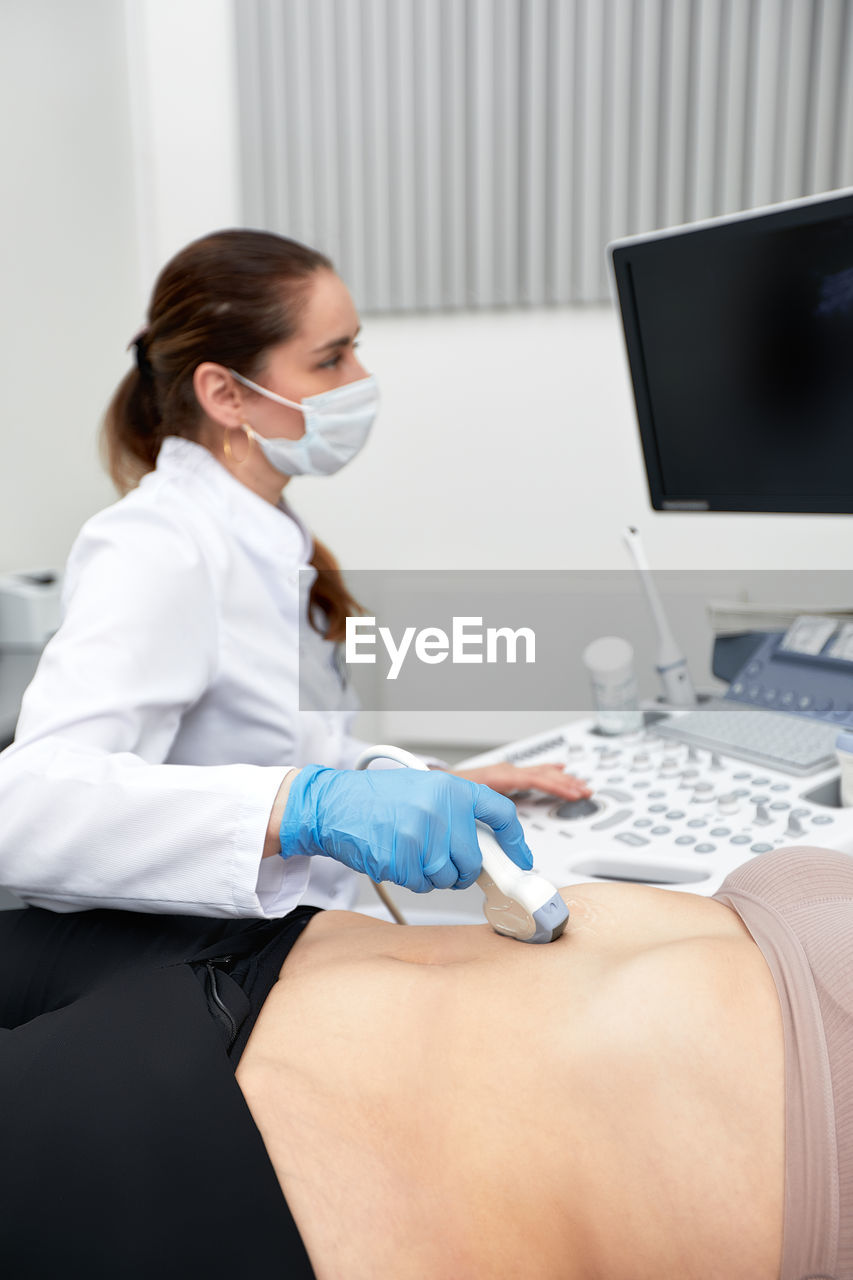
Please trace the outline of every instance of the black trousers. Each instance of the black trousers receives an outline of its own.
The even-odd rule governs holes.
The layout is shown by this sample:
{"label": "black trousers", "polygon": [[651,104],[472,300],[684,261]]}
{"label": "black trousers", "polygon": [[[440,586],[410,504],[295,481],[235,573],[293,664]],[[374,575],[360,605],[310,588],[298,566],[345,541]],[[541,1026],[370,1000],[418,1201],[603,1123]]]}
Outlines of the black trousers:
{"label": "black trousers", "polygon": [[304,907],[277,921],[229,921],[105,911],[63,914],[31,909],[0,913],[0,1270],[10,1279],[61,1275],[131,1280],[248,1278],[268,1273],[299,1280],[314,1274],[260,1137],[234,1077],[236,1062],[285,956],[317,909]]}

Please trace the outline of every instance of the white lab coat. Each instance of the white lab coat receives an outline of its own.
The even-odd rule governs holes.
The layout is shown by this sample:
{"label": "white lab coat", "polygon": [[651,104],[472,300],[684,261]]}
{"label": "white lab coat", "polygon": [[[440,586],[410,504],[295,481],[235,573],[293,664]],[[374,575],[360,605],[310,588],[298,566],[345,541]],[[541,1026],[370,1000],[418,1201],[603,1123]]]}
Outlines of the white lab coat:
{"label": "white lab coat", "polygon": [[64,581],[62,626],[48,644],[23,701],[15,741],[0,757],[0,882],[28,902],[61,911],[108,906],[143,911],[238,916],[278,916],[305,902],[338,907],[352,906],[360,879],[327,857],[260,860],[270,812],[287,767],[311,762],[350,768],[363,744],[349,735],[353,711],[333,664],[334,646],[303,627],[302,673],[337,699],[339,710],[298,712],[299,569],[309,566],[311,537],[284,501],[275,507],[236,480],[201,445],[171,436],[162,445],[156,469],[133,492],[87,521],[72,548]]}

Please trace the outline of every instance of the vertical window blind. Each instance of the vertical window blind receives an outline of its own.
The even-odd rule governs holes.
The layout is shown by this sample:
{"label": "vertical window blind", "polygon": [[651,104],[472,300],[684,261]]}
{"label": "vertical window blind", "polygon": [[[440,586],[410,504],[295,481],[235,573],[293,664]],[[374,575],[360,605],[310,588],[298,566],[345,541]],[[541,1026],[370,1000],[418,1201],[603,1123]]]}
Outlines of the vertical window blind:
{"label": "vertical window blind", "polygon": [[853,0],[237,0],[236,10],[244,221],[311,243],[331,255],[364,312],[379,312],[600,302],[610,297],[603,248],[613,238],[853,184]]}

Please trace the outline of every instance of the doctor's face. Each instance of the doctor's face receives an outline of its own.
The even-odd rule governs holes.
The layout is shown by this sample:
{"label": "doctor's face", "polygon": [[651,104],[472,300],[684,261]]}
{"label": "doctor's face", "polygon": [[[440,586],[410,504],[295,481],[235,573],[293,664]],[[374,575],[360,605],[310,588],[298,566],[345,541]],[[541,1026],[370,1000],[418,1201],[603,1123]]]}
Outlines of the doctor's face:
{"label": "doctor's face", "polygon": [[[297,334],[269,351],[265,364],[252,378],[270,391],[295,401],[339,387],[368,376],[357,355],[357,336],[361,327],[357,312],[346,286],[334,272],[321,270],[312,277]],[[253,427],[263,435],[299,438],[304,434],[304,418],[301,412],[249,392]]]}

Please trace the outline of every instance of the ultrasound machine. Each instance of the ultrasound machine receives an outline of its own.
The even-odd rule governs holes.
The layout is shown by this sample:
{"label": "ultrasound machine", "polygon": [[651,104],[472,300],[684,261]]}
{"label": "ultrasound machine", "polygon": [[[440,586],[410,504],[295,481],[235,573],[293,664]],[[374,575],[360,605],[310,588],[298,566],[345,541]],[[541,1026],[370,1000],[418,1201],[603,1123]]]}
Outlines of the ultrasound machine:
{"label": "ultrasound machine", "polygon": [[[662,512],[853,513],[853,191],[844,191],[616,242],[608,250],[622,320],[652,506]],[[471,758],[466,764],[560,762],[591,785],[591,798],[562,803],[538,793],[519,794],[516,804],[539,870],[556,884],[595,880],[619,880],[712,894],[731,870],[751,857],[784,845],[813,845],[853,852],[853,797],[839,786],[839,747],[853,746],[853,620],[853,589],[847,606],[834,617],[817,608],[778,626],[718,641],[713,670],[729,679],[725,694],[697,702],[693,694],[645,706],[643,727],[627,734],[603,735],[589,718]],[[837,576],[853,588],[853,574]]]}

